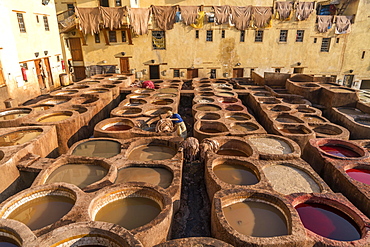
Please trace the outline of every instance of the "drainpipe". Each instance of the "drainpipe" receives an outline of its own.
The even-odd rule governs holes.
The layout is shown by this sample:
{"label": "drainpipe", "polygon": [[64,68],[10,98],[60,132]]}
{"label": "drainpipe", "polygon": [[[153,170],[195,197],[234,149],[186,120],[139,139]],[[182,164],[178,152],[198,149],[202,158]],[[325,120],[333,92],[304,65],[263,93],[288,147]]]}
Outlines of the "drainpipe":
{"label": "drainpipe", "polygon": [[342,71],[343,69],[345,54],[347,43],[348,35],[347,35],[343,38],[345,39],[344,42],[341,53],[340,60],[340,67],[339,71],[340,75],[343,75]]}

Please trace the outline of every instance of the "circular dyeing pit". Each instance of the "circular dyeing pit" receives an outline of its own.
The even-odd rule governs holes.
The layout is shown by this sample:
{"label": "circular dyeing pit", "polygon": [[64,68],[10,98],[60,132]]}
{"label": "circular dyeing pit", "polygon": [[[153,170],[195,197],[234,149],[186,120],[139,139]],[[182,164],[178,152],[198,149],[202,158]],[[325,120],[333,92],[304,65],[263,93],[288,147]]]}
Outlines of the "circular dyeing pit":
{"label": "circular dyeing pit", "polygon": [[19,109],[8,110],[2,111],[0,113],[0,121],[13,120],[22,117],[26,116],[31,113],[32,110],[27,108],[21,108]]}
{"label": "circular dyeing pit", "polygon": [[9,146],[11,146],[23,144],[32,140],[36,138],[43,133],[43,129],[24,129],[26,130],[22,130],[16,131],[0,136],[0,147]]}
{"label": "circular dyeing pit", "polygon": [[322,145],[324,146],[319,146],[320,149],[329,154],[335,156],[343,158],[357,158],[362,156],[356,152],[355,151],[350,149],[343,146],[335,145]]}
{"label": "circular dyeing pit", "polygon": [[220,155],[233,156],[239,156],[248,157],[252,155],[253,153],[253,151],[249,144],[245,142],[235,139],[230,139],[220,146],[218,150],[217,149],[216,154]]}
{"label": "circular dyeing pit", "polygon": [[246,199],[238,202],[227,205],[222,208],[223,213],[227,221],[231,227],[240,233],[248,236],[259,237],[273,237],[285,235],[288,235],[287,221],[284,215],[281,211],[271,204],[266,202],[260,201],[254,201]]}
{"label": "circular dyeing pit", "polygon": [[365,184],[370,185],[370,170],[368,169],[357,168],[353,168],[345,171],[349,177],[350,177],[355,180]]}
{"label": "circular dyeing pit", "polygon": [[234,114],[229,114],[225,116],[227,120],[240,121],[246,121],[251,119],[251,116],[245,113],[232,113]]}
{"label": "circular dyeing pit", "polygon": [[258,130],[259,128],[256,124],[252,123],[248,123],[239,122],[231,124],[231,129],[238,132],[246,132]]}
{"label": "circular dyeing pit", "polygon": [[280,164],[278,165],[273,165],[264,167],[263,170],[265,175],[272,185],[274,190],[285,195],[296,193],[320,193],[321,189],[318,183],[305,171],[292,165],[288,164]]}
{"label": "circular dyeing pit", "polygon": [[42,123],[51,122],[57,122],[65,120],[71,117],[72,116],[72,112],[55,112],[50,114],[44,115],[38,118],[37,121]]}
{"label": "circular dyeing pit", "polygon": [[361,239],[361,231],[358,226],[353,220],[350,216],[339,210],[325,204],[317,203],[302,203],[294,207],[298,212],[302,222],[305,227],[311,231],[323,237],[335,240],[342,241],[352,241]]}
{"label": "circular dyeing pit", "polygon": [[165,168],[161,167],[129,167],[118,170],[117,178],[115,184],[121,183],[134,182],[145,182],[153,185],[157,185],[165,189],[171,185],[173,178],[172,172]]}
{"label": "circular dyeing pit", "polygon": [[270,137],[254,137],[249,139],[248,140],[257,148],[258,152],[259,152],[267,154],[275,154],[273,155],[279,154],[277,155],[285,154],[289,154],[293,152],[292,147],[287,142],[280,138]]}
{"label": "circular dyeing pit", "polygon": [[128,155],[128,159],[131,160],[147,161],[154,160],[161,160],[170,159],[176,155],[177,151],[177,150],[168,146],[160,145],[141,145],[139,146],[134,148]]}
{"label": "circular dyeing pit", "polygon": [[82,141],[76,144],[72,147],[71,148],[71,153],[72,155],[89,157],[97,157],[110,158],[120,153],[121,153],[121,145],[118,141],[106,139],[96,139],[98,140],[94,140]]}
{"label": "circular dyeing pit", "polygon": [[48,177],[45,183],[48,184],[60,182],[64,182],[76,185],[77,186],[82,189],[102,179],[107,175],[108,171],[107,169],[99,165],[91,164],[81,164],[75,163],[77,164],[66,164],[59,167],[52,172]]}
{"label": "circular dyeing pit", "polygon": [[258,183],[259,179],[256,174],[250,166],[253,166],[247,162],[236,160],[226,160],[223,162],[213,167],[213,171],[216,176],[221,180],[226,183],[238,185],[252,185]]}
{"label": "circular dyeing pit", "polygon": [[0,246],[3,247],[20,247],[21,245],[16,239],[8,237],[2,236],[0,236]]}

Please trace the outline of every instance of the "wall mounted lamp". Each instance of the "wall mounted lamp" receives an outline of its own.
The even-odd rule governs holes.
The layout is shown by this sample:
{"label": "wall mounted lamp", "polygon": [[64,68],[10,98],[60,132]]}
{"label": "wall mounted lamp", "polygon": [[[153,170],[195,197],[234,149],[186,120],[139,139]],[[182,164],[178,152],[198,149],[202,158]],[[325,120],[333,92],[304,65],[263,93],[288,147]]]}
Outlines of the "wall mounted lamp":
{"label": "wall mounted lamp", "polygon": [[47,50],[45,51],[44,52],[45,57],[47,54],[48,56],[48,51]]}
{"label": "wall mounted lamp", "polygon": [[36,58],[37,57],[39,56],[39,52],[35,52],[34,54]]}

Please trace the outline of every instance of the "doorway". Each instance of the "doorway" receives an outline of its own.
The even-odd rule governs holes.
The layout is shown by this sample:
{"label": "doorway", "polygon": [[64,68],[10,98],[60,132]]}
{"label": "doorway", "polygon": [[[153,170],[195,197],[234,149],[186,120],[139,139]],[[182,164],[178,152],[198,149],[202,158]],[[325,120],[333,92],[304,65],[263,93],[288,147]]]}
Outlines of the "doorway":
{"label": "doorway", "polygon": [[37,59],[35,60],[34,60],[36,72],[38,82],[40,90],[42,91],[46,89],[45,78],[45,73],[46,73],[42,67],[41,60],[42,59]]}
{"label": "doorway", "polygon": [[122,57],[124,58],[120,58],[120,69],[121,73],[130,73],[129,58],[127,57]]}
{"label": "doorway", "polygon": [[73,63],[77,61],[78,66],[74,65],[73,64],[74,76],[75,80],[78,81],[83,79],[86,78],[85,67],[80,65],[83,65],[83,56],[80,38],[69,38],[69,42],[72,59]]}
{"label": "doorway", "polygon": [[50,65],[49,58],[43,58],[43,63],[44,63],[47,75],[47,78],[50,89],[53,89],[54,87],[53,79]]}
{"label": "doorway", "polygon": [[242,68],[233,68],[233,78],[239,78],[243,77],[243,73],[244,69]]}
{"label": "doorway", "polygon": [[197,78],[198,76],[198,69],[187,69],[187,79]]}
{"label": "doorway", "polygon": [[303,69],[305,68],[294,68],[293,70],[293,74],[302,74],[303,73]]}
{"label": "doorway", "polygon": [[355,75],[345,75],[344,78],[343,84],[344,86],[351,87],[353,82],[354,76]]}
{"label": "doorway", "polygon": [[159,65],[149,65],[149,69],[150,79],[160,79],[160,74]]}

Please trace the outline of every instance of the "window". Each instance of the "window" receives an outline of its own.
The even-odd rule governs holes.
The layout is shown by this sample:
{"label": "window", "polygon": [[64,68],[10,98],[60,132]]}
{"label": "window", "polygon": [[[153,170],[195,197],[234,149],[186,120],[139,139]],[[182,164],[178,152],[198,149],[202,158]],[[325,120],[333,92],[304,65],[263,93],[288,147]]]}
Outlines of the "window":
{"label": "window", "polygon": [[240,42],[244,42],[245,40],[245,32],[246,31],[242,30],[240,32]]}
{"label": "window", "polygon": [[213,41],[213,30],[207,30],[206,37],[206,41]]}
{"label": "window", "polygon": [[166,49],[165,40],[165,31],[152,31],[152,41],[153,49],[156,50],[164,50]]}
{"label": "window", "polygon": [[317,38],[314,38],[314,43],[317,43]]}
{"label": "window", "polygon": [[43,16],[44,25],[45,27],[45,31],[50,31],[48,20],[48,17],[47,16]]}
{"label": "window", "polygon": [[109,0],[100,0],[100,6],[105,7],[109,7]]}
{"label": "window", "polygon": [[211,69],[210,74],[210,78],[216,78],[217,77],[216,74],[216,69]]}
{"label": "window", "polygon": [[365,51],[363,51],[362,54],[361,59],[364,59],[365,57]]}
{"label": "window", "polygon": [[39,22],[39,17],[40,16],[36,15],[36,20],[38,24]]}
{"label": "window", "polygon": [[263,30],[256,30],[255,33],[255,42],[263,42]]}
{"label": "window", "polygon": [[198,39],[199,39],[199,30],[195,30],[195,38]]}
{"label": "window", "polygon": [[253,68],[251,68],[250,71],[250,77],[251,77],[255,69]]}
{"label": "window", "polygon": [[121,0],[117,0],[115,1],[116,5],[117,6],[122,6],[122,4]]}
{"label": "window", "polygon": [[303,73],[303,69],[305,68],[294,68],[293,71],[294,74],[298,74]]}
{"label": "window", "polygon": [[287,40],[288,30],[280,30],[279,42],[287,42]]}
{"label": "window", "polygon": [[67,4],[68,15],[70,16],[74,14],[75,10],[74,8],[74,4]]}
{"label": "window", "polygon": [[296,42],[303,42],[304,34],[304,30],[297,30],[296,37]]}
{"label": "window", "polygon": [[56,58],[57,60],[58,63],[60,60],[60,56],[58,54]]}
{"label": "window", "polygon": [[95,41],[95,43],[100,43],[100,34],[99,33],[95,33],[94,35]]}
{"label": "window", "polygon": [[331,39],[329,38],[323,38],[322,41],[321,47],[320,51],[323,52],[329,52],[330,44]]}
{"label": "window", "polygon": [[279,68],[275,68],[275,72],[278,73],[282,72],[281,71],[281,69]]}
{"label": "window", "polygon": [[117,40],[116,31],[109,31],[109,42],[117,42]]}
{"label": "window", "polygon": [[21,13],[17,13],[17,17],[19,26],[20,32],[26,32],[25,24],[24,21],[23,14]]}
{"label": "window", "polygon": [[336,43],[339,43],[340,39],[338,37],[336,40]]}
{"label": "window", "polygon": [[180,73],[179,69],[174,69],[173,74],[174,79],[176,77],[180,77]]}
{"label": "window", "polygon": [[122,42],[127,42],[127,38],[126,31],[121,31]]}
{"label": "window", "polygon": [[225,30],[222,30],[221,37],[221,38],[225,38]]}

